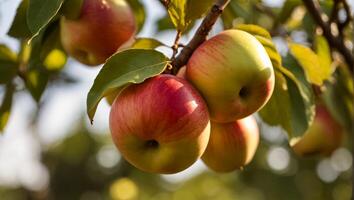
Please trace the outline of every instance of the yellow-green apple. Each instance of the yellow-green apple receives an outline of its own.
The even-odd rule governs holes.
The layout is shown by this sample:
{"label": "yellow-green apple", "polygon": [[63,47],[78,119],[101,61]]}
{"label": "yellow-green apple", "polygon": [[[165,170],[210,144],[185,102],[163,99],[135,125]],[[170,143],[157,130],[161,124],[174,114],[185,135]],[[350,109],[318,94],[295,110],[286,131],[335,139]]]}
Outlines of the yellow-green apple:
{"label": "yellow-green apple", "polygon": [[230,172],[234,170],[239,169],[246,165],[251,161],[254,156],[259,143],[259,132],[258,128],[257,123],[253,116],[251,116],[229,123],[221,123],[211,122],[211,130],[209,142],[207,148],[202,157],[202,159],[207,166],[211,169],[217,172]]}
{"label": "yellow-green apple", "polygon": [[271,96],[274,86],[274,73],[271,61],[266,51],[260,42],[253,36],[246,32],[238,30],[228,30],[220,33],[206,41],[194,51],[187,64],[186,78],[199,90],[206,101],[209,108],[210,116],[211,120],[219,123],[231,122],[245,117],[255,112],[264,106]]}
{"label": "yellow-green apple", "polygon": [[293,149],[296,154],[302,156],[317,155],[321,155],[328,156],[336,149],[341,145],[342,138],[344,134],[344,131],[340,124],[335,120],[324,105],[316,105],[316,114],[313,123],[310,127],[305,133],[302,138],[291,141],[291,145]]}
{"label": "yellow-green apple", "polygon": [[60,22],[62,44],[64,48],[69,54],[82,63],[89,65],[96,65],[104,63],[106,59],[116,52],[118,48],[131,39],[135,35],[136,29],[136,24],[132,10],[125,0],[82,0],[84,1],[81,8],[81,12],[78,18],[74,19],[69,19],[62,15]]}
{"label": "yellow-green apple", "polygon": [[187,168],[195,162],[202,155],[206,148],[209,139],[210,131],[210,125],[209,116],[206,104],[200,95],[194,87],[184,79],[170,75],[161,75],[145,80],[142,84],[130,85],[121,92],[112,105],[109,120],[112,137],[114,142],[124,158],[134,166],[146,172],[159,173],[176,173]]}

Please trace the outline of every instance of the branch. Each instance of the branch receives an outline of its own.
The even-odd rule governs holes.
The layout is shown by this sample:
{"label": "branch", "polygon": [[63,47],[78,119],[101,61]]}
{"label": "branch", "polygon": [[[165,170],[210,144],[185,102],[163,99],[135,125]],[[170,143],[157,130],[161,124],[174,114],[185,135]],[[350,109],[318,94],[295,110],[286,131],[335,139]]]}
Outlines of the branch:
{"label": "branch", "polygon": [[333,47],[342,54],[350,70],[353,74],[354,58],[350,50],[345,46],[343,36],[342,37],[340,33],[338,37],[334,35],[331,30],[331,26],[327,21],[322,18],[325,14],[323,13],[319,4],[318,1],[310,0],[302,0],[305,6],[309,13],[315,21],[323,31],[323,34],[327,40],[331,47]]}
{"label": "branch", "polygon": [[173,72],[176,73],[180,68],[186,64],[194,51],[205,41],[206,41],[208,35],[216,21],[223,11],[224,9],[230,1],[231,0],[217,0],[216,2],[211,9],[204,19],[193,37],[189,43],[184,47],[179,55],[173,60],[171,64],[173,67]]}

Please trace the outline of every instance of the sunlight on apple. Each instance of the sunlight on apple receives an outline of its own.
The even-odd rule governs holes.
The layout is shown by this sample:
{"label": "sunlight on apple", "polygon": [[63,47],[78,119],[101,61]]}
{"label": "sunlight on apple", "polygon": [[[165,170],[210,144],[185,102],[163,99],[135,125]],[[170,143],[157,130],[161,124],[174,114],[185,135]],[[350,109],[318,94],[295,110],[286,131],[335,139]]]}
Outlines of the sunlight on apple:
{"label": "sunlight on apple", "polygon": [[185,107],[187,110],[189,115],[190,114],[194,112],[194,111],[198,106],[198,105],[195,100],[191,101],[190,101],[186,103],[185,102]]}
{"label": "sunlight on apple", "polygon": [[168,79],[170,80],[166,80],[165,83],[169,88],[174,90],[175,91],[176,91],[184,86],[183,85],[183,84],[174,79]]}
{"label": "sunlight on apple", "polygon": [[110,195],[113,200],[129,200],[136,199],[138,195],[139,191],[139,189],[135,182],[128,178],[122,178],[120,179],[115,181],[111,186],[109,191]]}
{"label": "sunlight on apple", "polygon": [[333,182],[338,178],[339,174],[339,172],[338,172],[332,167],[331,162],[329,159],[325,159],[321,161],[317,164],[317,166],[316,171],[319,178],[323,181],[327,183],[329,183]]}
{"label": "sunlight on apple", "polygon": [[112,168],[116,166],[119,162],[121,158],[116,149],[115,146],[111,145],[105,145],[107,146],[103,146],[98,152],[96,156],[96,159],[99,165],[105,168]]}
{"label": "sunlight on apple", "polygon": [[335,171],[336,170],[338,172],[344,172],[348,170],[352,167],[353,162],[353,158],[351,153],[348,149],[344,148],[340,148],[333,152],[333,153],[330,159],[331,165]]}
{"label": "sunlight on apple", "polygon": [[269,166],[272,170],[278,171],[282,171],[286,170],[289,166],[290,162],[290,157],[289,153],[285,148],[281,147],[272,147],[269,151],[267,157],[267,162]]}

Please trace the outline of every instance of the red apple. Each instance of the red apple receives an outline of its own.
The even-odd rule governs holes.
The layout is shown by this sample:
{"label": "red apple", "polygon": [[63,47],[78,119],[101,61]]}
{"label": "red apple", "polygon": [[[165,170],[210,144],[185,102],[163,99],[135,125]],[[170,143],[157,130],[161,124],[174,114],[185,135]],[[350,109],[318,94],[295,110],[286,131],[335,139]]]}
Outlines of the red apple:
{"label": "red apple", "polygon": [[230,172],[241,168],[246,165],[251,161],[254,156],[259,143],[259,132],[258,128],[257,123],[253,116],[251,116],[229,123],[219,123],[211,122],[211,130],[209,142],[206,150],[202,157],[202,159],[207,166],[213,170],[217,172]]}
{"label": "red apple", "polygon": [[124,0],[84,0],[79,17],[76,19],[69,19],[63,16],[60,23],[61,27],[61,39],[64,49],[72,56],[79,61],[87,65],[96,65],[104,63],[106,59],[116,52],[117,49],[134,36],[136,29],[136,25],[133,13],[128,3]]}
{"label": "red apple", "polygon": [[194,163],[204,152],[209,139],[210,129],[209,114],[205,102],[196,90],[185,79],[170,75],[160,75],[147,80],[141,84],[131,85],[122,91],[113,103],[111,108],[110,119],[110,128],[114,142],[124,158],[133,165],[144,171],[156,173],[176,173],[185,169]]}
{"label": "red apple", "polygon": [[246,117],[262,108],[270,98],[274,87],[274,73],[271,61],[266,51],[260,42],[253,36],[246,32],[238,30],[228,30],[222,32],[206,41],[195,50],[187,64],[186,77],[201,93],[208,105],[210,113],[211,120],[222,123],[231,122]]}
{"label": "red apple", "polygon": [[291,145],[293,149],[296,154],[302,156],[317,155],[321,155],[328,156],[336,149],[341,145],[342,138],[344,134],[344,131],[340,124],[333,118],[327,109],[324,105],[317,105],[316,108],[316,114],[313,123],[303,136],[302,138],[291,141]]}

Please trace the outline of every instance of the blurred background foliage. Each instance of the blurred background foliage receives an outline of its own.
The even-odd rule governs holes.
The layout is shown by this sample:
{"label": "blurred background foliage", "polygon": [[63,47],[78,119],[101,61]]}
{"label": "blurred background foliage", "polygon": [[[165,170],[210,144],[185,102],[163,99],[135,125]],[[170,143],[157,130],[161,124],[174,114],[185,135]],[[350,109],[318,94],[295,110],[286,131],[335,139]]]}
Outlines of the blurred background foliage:
{"label": "blurred background foliage", "polygon": [[[352,198],[353,152],[352,116],[353,100],[349,94],[353,94],[352,77],[346,71],[338,70],[334,77],[340,77],[335,84],[331,84],[323,98],[336,117],[348,129],[343,146],[328,157],[318,157],[300,158],[292,153],[285,134],[279,127],[270,127],[258,120],[262,135],[261,142],[253,161],[241,171],[224,174],[219,174],[209,171],[200,161],[184,172],[176,175],[158,175],[141,172],[122,159],[111,140],[107,125],[102,128],[92,127],[88,123],[87,117],[82,117],[85,109],[84,97],[97,73],[97,69],[87,69],[65,55],[60,51],[44,51],[46,55],[38,55],[43,64],[40,70],[33,68],[29,75],[31,79],[25,82],[15,77],[16,90],[12,107],[14,114],[9,120],[9,125],[0,139],[0,200],[46,199],[65,200],[98,200],[102,199],[125,200],[143,199],[150,200],[265,200],[348,200]],[[232,0],[212,32],[214,34],[224,28],[230,28],[243,23],[257,24],[267,29],[271,34],[278,51],[283,56],[287,54],[287,40],[309,45],[314,43],[315,24],[300,0]],[[163,7],[156,1],[132,1],[139,23],[144,24],[138,36],[158,38],[165,43],[171,44],[174,36],[173,25]],[[25,49],[18,54],[26,61],[26,48],[19,48],[26,43],[17,43],[5,36],[6,30],[1,30],[7,20],[12,21],[9,11],[5,11],[6,5],[10,5],[12,0],[0,0],[1,9],[0,18],[1,42],[7,42],[15,49]],[[3,85],[4,78],[15,76],[0,72],[0,95],[5,97],[5,88],[13,88],[12,85]],[[185,42],[190,39],[200,21],[192,22],[181,42]],[[333,6],[333,0],[320,1],[323,10],[330,16]],[[98,115],[95,124],[107,120],[108,104],[100,108],[103,121]],[[353,24],[343,31],[350,44],[353,38]],[[333,65],[338,66],[344,65],[335,55]],[[12,55],[11,50],[1,46],[0,51]],[[58,30],[53,30],[49,35],[56,35]],[[66,117],[70,121],[69,125],[63,122]],[[53,134],[60,128],[60,136]],[[26,92],[26,87],[31,94],[35,101]],[[19,123],[23,117],[27,123]],[[9,31],[13,36],[19,33]],[[162,48],[166,54],[172,53]],[[70,95],[57,95],[65,92]],[[57,96],[51,98],[52,93]],[[13,161],[21,157],[20,161]],[[26,34],[26,29],[21,34]],[[12,63],[11,59],[6,63]]]}
{"label": "blurred background foliage", "polygon": [[[59,199],[74,200],[78,199],[93,200],[105,199],[124,200],[142,199],[161,200],[169,199],[178,200],[182,199],[191,200],[203,199],[218,200],[255,200],[278,199],[297,200],[301,199],[308,200],[325,200],[329,199],[340,200],[350,199],[351,195],[352,173],[351,168],[352,160],[351,154],[347,148],[340,148],[327,158],[316,157],[301,159],[292,154],[289,150],[288,144],[282,133],[278,130],[262,126],[262,140],[255,157],[251,164],[241,171],[224,174],[219,174],[209,171],[203,166],[195,173],[182,180],[177,179],[170,175],[158,175],[141,172],[122,159],[112,143],[108,133],[102,134],[91,132],[83,125],[77,127],[65,138],[41,150],[41,160],[47,171],[47,176],[38,177],[48,185],[39,188],[13,187],[0,186],[0,199]],[[79,120],[76,124],[83,124]]]}

